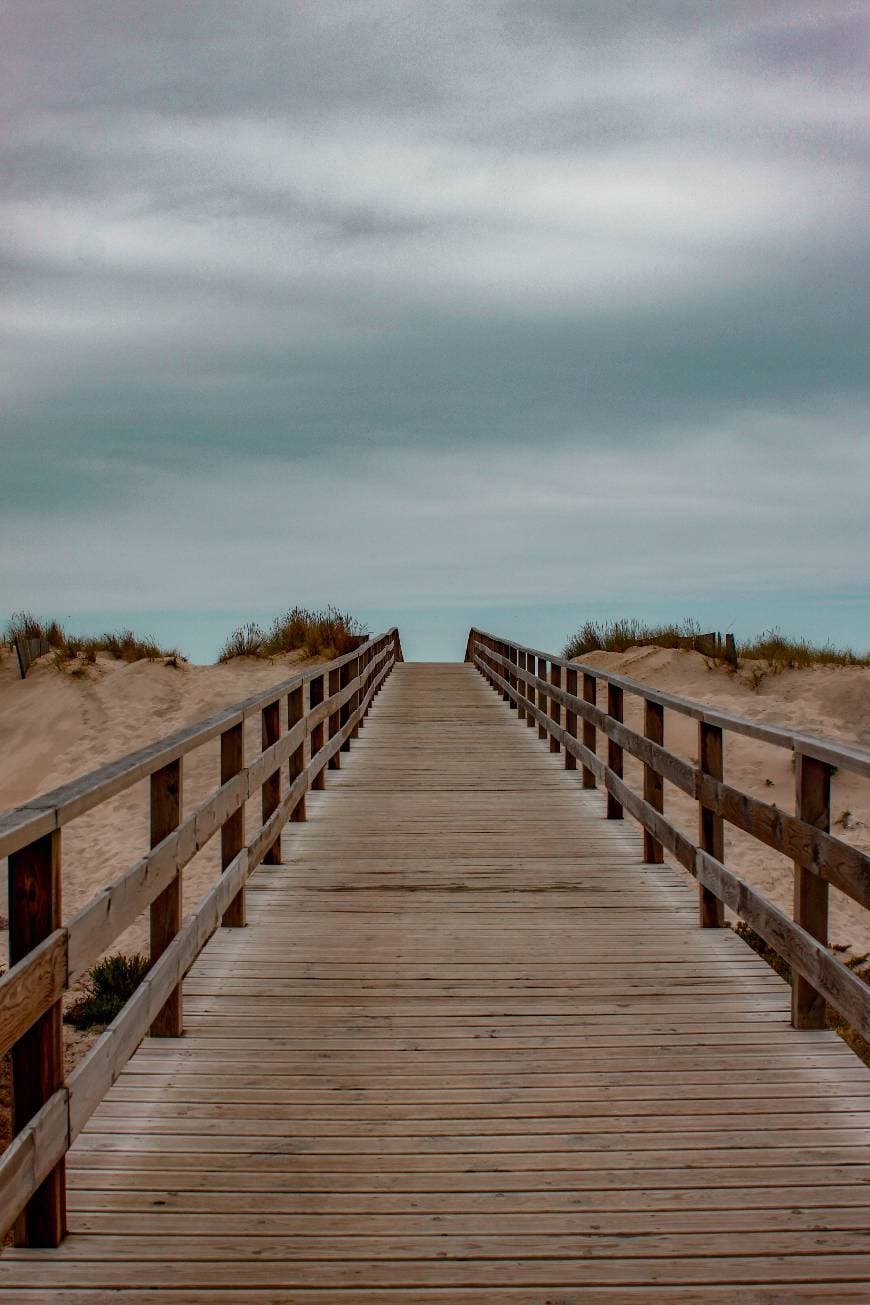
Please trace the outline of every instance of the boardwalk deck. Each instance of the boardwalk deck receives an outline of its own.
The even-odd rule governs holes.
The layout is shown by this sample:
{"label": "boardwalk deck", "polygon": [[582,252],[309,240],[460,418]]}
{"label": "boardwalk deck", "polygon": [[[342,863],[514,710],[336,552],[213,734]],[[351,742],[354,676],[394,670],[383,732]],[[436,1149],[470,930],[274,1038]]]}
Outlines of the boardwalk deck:
{"label": "boardwalk deck", "polygon": [[641,864],[641,837],[631,826],[604,821],[602,797],[582,787],[468,666],[406,664],[395,668],[351,752],[309,803],[309,822],[287,827],[281,866],[263,866],[248,884],[249,928],[219,932],[185,981],[185,1038],[144,1043],[68,1155],[71,1234],[57,1251],[7,1250],[0,1263],[2,1301],[133,1302],[503,1302],[562,1305],[575,1301],[870,1300],[870,1077],[835,1034],[790,1029],[786,986],[729,931],[698,930],[696,898],[676,870]]}

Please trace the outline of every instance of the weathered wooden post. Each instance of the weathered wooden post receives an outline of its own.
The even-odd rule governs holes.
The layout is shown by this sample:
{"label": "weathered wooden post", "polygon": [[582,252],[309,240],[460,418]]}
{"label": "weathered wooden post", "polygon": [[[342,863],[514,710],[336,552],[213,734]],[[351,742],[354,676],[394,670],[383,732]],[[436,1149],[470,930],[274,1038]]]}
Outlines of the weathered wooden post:
{"label": "weathered wooden post", "polygon": [[[583,700],[595,707],[597,702],[597,679],[592,673],[583,672]],[[597,741],[597,734],[595,725],[591,722],[584,719],[582,733],[583,744],[591,752],[596,755]],[[594,771],[584,765],[582,769],[582,788],[587,789],[596,789],[596,779]]]}
{"label": "weathered wooden post", "polygon": [[[607,697],[608,705],[607,710],[610,717],[619,722],[623,721],[624,696],[623,691],[620,687],[608,683]],[[608,757],[608,766],[618,778],[623,778],[623,748],[612,739],[608,737],[607,751]],[[609,790],[607,796],[607,818],[613,820],[619,820],[623,818],[623,807]]]}
{"label": "weathered wooden post", "polygon": [[[327,737],[330,741],[340,732],[341,722],[341,710],[337,708],[330,713],[328,720],[328,733]],[[341,668],[329,671],[328,682],[328,692],[330,698],[339,693],[341,686]],[[336,751],[329,760],[328,768],[332,770],[338,770],[341,766],[340,751]]]}
{"label": "weathered wooden post", "polygon": [[[537,677],[539,681],[547,682],[547,659],[538,656],[537,661]],[[545,692],[539,685],[537,696],[539,710],[546,713],[548,700]],[[548,735],[548,731],[545,725],[538,721],[538,737],[542,740],[546,739]]]}
{"label": "weathered wooden post", "polygon": [[[699,770],[717,781],[724,778],[724,753],[723,732],[721,728],[701,721],[699,725]],[[702,849],[721,863],[725,861],[724,819],[699,801],[699,842]],[[724,904],[711,890],[702,885],[699,889],[699,914],[701,928],[718,928],[724,926]]]}
{"label": "weathered wooden post", "polygon": [[[831,788],[832,768],[825,763],[798,753],[795,757],[796,812],[798,818],[818,829],[829,832],[830,824]],[[828,940],[828,909],[829,887],[827,880],[796,863],[794,867],[794,920],[826,947]],[[797,1028],[819,1029],[825,1027],[825,1000],[806,978],[792,971],[792,1025]]]}
{"label": "weathered wooden post", "polygon": [[[311,678],[308,682],[309,692],[309,713],[317,707],[324,701],[325,693],[324,675]],[[311,761],[324,745],[325,724],[322,720],[310,730],[310,759]],[[311,790],[323,790],[325,786],[325,767],[321,767],[317,774],[312,777],[310,784]]]}
{"label": "weathered wooden post", "polygon": [[[154,848],[175,830],[181,822],[183,810],[183,758],[179,758],[153,773],[150,780],[150,847]],[[178,870],[172,880],[152,902],[150,908],[150,959],[152,966],[171,943],[181,927],[183,910],[182,895],[182,872]],[[180,983],[173,991],[151,1025],[150,1032],[151,1037],[180,1037],[183,1031],[182,989]]]}
{"label": "weathered wooden post", "polygon": [[[578,689],[578,671],[566,668],[565,679],[565,691],[576,698]],[[568,734],[577,738],[577,713],[566,707],[565,714],[565,729]],[[566,747],[564,755],[564,765],[566,770],[576,770],[577,760],[573,753]]]}
{"label": "weathered wooden post", "polygon": [[[661,746],[664,742],[664,707],[646,698],[644,704],[644,731],[647,739]],[[663,812],[664,779],[651,765],[644,764],[644,798],[657,812]],[[643,836],[643,858],[645,863],[658,864],[663,863],[663,845],[644,827]]]}
{"label": "weathered wooden post", "polygon": [[[220,750],[220,780],[222,786],[244,769],[244,720],[221,733]],[[228,817],[221,828],[221,871],[226,870],[245,845],[245,803],[238,810]],[[243,885],[223,913],[222,924],[226,927],[244,927],[246,923],[245,890]]]}
{"label": "weathered wooden post", "polygon": [[[549,718],[557,727],[561,725],[561,705],[556,699],[551,697],[549,701]],[[555,663],[551,663],[550,674],[550,684],[557,688],[561,688],[561,667]],[[549,739],[549,751],[554,754],[558,754],[562,748],[558,739],[551,733]]]}
{"label": "weathered wooden post", "polygon": [[[262,824],[264,825],[281,803],[281,772],[280,767],[265,780],[261,787],[261,800]],[[261,714],[261,736],[263,751],[280,740],[280,705],[277,701],[263,708]],[[263,855],[262,863],[274,865],[281,864],[280,836],[275,842]]]}
{"label": "weathered wooden post", "polygon": [[[9,962],[12,967],[61,925],[61,835],[58,829],[12,853],[8,857]],[[62,1086],[64,1074],[62,1019],[62,1003],[58,999],[13,1046],[11,1054],[13,1086],[13,1133],[19,1133],[52,1095]],[[15,1222],[13,1233],[16,1246],[56,1247],[66,1234],[65,1162],[62,1158],[38,1187]]]}
{"label": "weathered wooden post", "polygon": [[[304,683],[289,692],[287,701],[288,715],[288,730],[292,728],[305,717],[305,687]],[[288,780],[291,787],[305,769],[305,738],[290,756],[288,764]],[[303,822],[307,819],[305,794],[303,793],[289,815],[292,822]]]}
{"label": "weathered wooden post", "polygon": [[[518,665],[518,653],[515,645],[508,645],[508,655],[509,659],[514,665]],[[515,673],[509,671],[508,676],[508,681],[515,693],[518,693],[518,680]],[[518,701],[511,695],[509,704],[512,709],[518,710]]]}

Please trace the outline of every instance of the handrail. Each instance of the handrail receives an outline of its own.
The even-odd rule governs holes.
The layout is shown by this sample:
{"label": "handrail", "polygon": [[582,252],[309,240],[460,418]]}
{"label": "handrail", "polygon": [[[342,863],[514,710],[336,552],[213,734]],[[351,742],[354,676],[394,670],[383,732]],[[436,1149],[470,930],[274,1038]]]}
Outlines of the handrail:
{"label": "handrail", "polygon": [[[402,654],[398,630],[394,628],[333,661],[310,668],[228,708],[0,816],[0,856],[9,855],[10,970],[0,980],[0,1055],[12,1049],[14,1140],[0,1158],[0,1234],[13,1227],[17,1245],[57,1245],[66,1233],[64,1155],[144,1036],[179,1036],[183,1031],[181,980],[218,926],[245,923],[245,883],[257,865],[280,863],[280,831],[289,820],[304,821],[306,790],[324,787],[326,769],[335,769],[361,727],[371,701]],[[61,922],[60,830],[71,820],[150,776],[151,850],[101,892],[65,925]],[[150,907],[151,967],[132,997],[68,1078],[63,1077],[62,994],[134,920]],[[183,757],[220,735],[221,773],[218,788],[184,819],[182,813]],[[187,921],[181,921],[181,870],[219,830],[223,873]],[[262,750],[245,764],[243,722],[259,711],[262,723]],[[260,790],[262,825],[249,843],[244,843],[244,804]]]}
{"label": "handrail", "polygon": [[[792,1024],[799,1028],[824,1028],[827,1001],[864,1037],[870,1039],[870,987],[827,950],[828,893],[830,884],[864,906],[870,908],[870,857],[830,833],[830,789],[834,767],[870,776],[870,752],[813,736],[791,732],[718,711],[581,662],[574,662],[471,628],[466,656],[527,724],[549,739],[552,752],[563,751],[567,770],[581,764],[583,788],[605,787],[608,819],[620,819],[626,809],[644,829],[644,862],[661,863],[665,849],[699,881],[701,927],[721,927],[726,905],[765,940],[792,968]],[[724,731],[728,730],[791,749],[795,757],[796,811],[790,814],[724,783]],[[725,865],[724,828],[728,822],[794,861],[795,883],[794,920]],[[691,764],[664,748],[664,708],[696,718],[699,728],[698,765]],[[699,802],[699,837],[697,845],[664,816],[664,780]],[[644,735],[623,723],[625,691],[644,701]],[[634,791],[623,778],[624,751],[643,762],[643,797]],[[597,731],[607,738],[608,756],[606,764],[597,754]],[[598,706],[598,680],[607,686],[607,710]]]}

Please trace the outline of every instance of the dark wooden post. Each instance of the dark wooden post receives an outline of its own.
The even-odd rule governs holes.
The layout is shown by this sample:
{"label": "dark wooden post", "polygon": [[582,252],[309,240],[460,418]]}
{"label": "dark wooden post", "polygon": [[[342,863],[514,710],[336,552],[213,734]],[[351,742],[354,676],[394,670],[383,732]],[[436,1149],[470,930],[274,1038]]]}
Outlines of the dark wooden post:
{"label": "dark wooden post", "polygon": [[[512,663],[518,664],[518,656],[517,649],[512,645],[508,645],[508,657]],[[516,694],[518,691],[518,680],[516,674],[509,672],[508,677],[508,681]],[[512,709],[518,710],[518,702],[512,695],[510,698],[510,705]]]}
{"label": "dark wooden post", "polygon": [[[341,713],[340,709],[336,709],[330,713],[328,720],[328,739],[331,740],[340,732]],[[339,693],[341,686],[341,668],[329,671],[328,682],[328,690],[330,698]],[[328,769],[337,770],[341,768],[340,750],[329,759]]]}
{"label": "dark wooden post", "polygon": [[[547,660],[539,656],[537,660],[537,677],[539,681],[547,681]],[[546,713],[548,700],[544,691],[539,686],[537,696],[539,709]],[[546,739],[549,734],[545,725],[539,722],[538,725],[538,735],[539,739]]]}
{"label": "dark wooden post", "polygon": [[[58,829],[11,854],[8,859],[9,924],[9,963],[12,967],[61,925],[61,835]],[[63,1084],[64,1073],[62,1019],[62,1002],[55,1002],[14,1045],[11,1052],[13,1084],[13,1133],[18,1134],[45,1103]],[[56,1247],[66,1234],[65,1162],[62,1158],[34,1193],[16,1221],[13,1232],[16,1246]]]}
{"label": "dark wooden post", "polygon": [[[664,744],[664,707],[645,698],[644,719],[644,730],[646,738],[659,745]],[[664,784],[662,776],[650,766],[644,764],[644,798],[658,813],[663,811]],[[644,829],[643,836],[643,854],[644,862],[654,864],[663,864],[663,846],[648,830]]]}
{"label": "dark wooden post", "polygon": [[[281,797],[281,772],[279,767],[273,774],[265,780],[261,788],[262,821],[264,825],[280,805]],[[261,716],[262,746],[264,750],[280,740],[280,703],[276,702],[262,709]],[[262,863],[274,865],[281,864],[280,836],[263,856]]]}
{"label": "dark wooden post", "polygon": [[[623,690],[617,686],[608,683],[607,697],[608,705],[608,715],[620,723],[623,719]],[[623,778],[623,748],[613,740],[608,738],[607,752],[608,758],[608,766],[619,778]],[[609,791],[607,797],[607,819],[617,820],[623,818],[623,807]]]}
{"label": "dark wooden post", "polygon": [[[308,680],[309,694],[309,712],[324,701],[324,675]],[[324,745],[325,723],[321,721],[310,732],[311,746],[311,760]],[[325,768],[321,767],[317,775],[312,777],[310,785],[312,790],[323,790],[325,786]]]}
{"label": "dark wooden post", "polygon": [[[701,721],[699,725],[699,769],[716,780],[722,780],[724,776],[724,753],[723,732],[721,728]],[[720,862],[724,861],[725,850],[723,818],[699,803],[699,840],[701,848]],[[699,895],[699,916],[701,928],[717,928],[724,926],[724,905],[711,890],[701,885]]]}
{"label": "dark wooden post", "polygon": [[[305,686],[301,684],[289,693],[287,701],[288,713],[288,729],[290,729],[303,719],[305,714],[304,698]],[[305,768],[305,740],[303,740],[290,756],[288,766],[288,779],[291,787]],[[290,814],[290,821],[303,823],[306,819],[306,801],[304,793]]]}
{"label": "dark wooden post", "polygon": [[[508,646],[505,642],[500,642],[498,645],[499,654],[506,659],[510,656]],[[503,679],[510,683],[510,674],[508,668],[503,665],[499,665],[498,670]],[[512,700],[507,688],[501,689],[503,700],[510,704]]]}
{"label": "dark wooden post", "polygon": [[[795,758],[796,812],[798,818],[827,833],[830,827],[831,784],[832,770],[828,764],[798,753]],[[828,941],[828,881],[795,863],[794,870],[794,921],[826,946]],[[792,971],[792,1025],[797,1028],[825,1028],[825,999],[804,977]]]}
{"label": "dark wooden post", "polygon": [[[181,822],[183,807],[183,780],[182,759],[178,758],[152,774],[150,782],[150,846],[154,848],[176,829]],[[152,966],[171,943],[181,927],[182,915],[182,875],[179,870],[173,879],[150,905],[150,959]],[[150,1027],[151,1037],[180,1037],[183,1032],[182,990],[179,984],[170,995]]]}
{"label": "dark wooden post", "polygon": [[[565,686],[566,692],[576,697],[578,688],[578,674],[576,670],[566,669],[565,680]],[[566,732],[576,738],[577,734],[577,713],[566,708],[565,713],[565,728]],[[575,756],[566,747],[564,757],[564,765],[566,770],[576,770],[577,762]]]}
{"label": "dark wooden post", "polygon": [[[597,679],[592,673],[583,672],[583,699],[595,707],[597,700]],[[584,720],[582,734],[583,744],[595,755],[597,746],[597,733],[595,725],[591,722]],[[582,769],[582,785],[584,789],[596,789],[596,780],[595,773],[585,765]]]}
{"label": "dark wooden post", "polygon": [[[516,678],[516,682],[518,697],[518,719],[525,720],[526,716],[527,687],[525,681],[518,675]],[[518,649],[516,652],[516,662],[519,670],[524,671],[526,667],[526,655],[524,651]]]}
{"label": "dark wooden post", "polygon": [[[356,681],[359,682],[363,671],[363,655],[362,653],[346,664],[346,684]],[[347,712],[343,719],[344,723],[356,712],[361,701],[361,690],[359,684],[342,712]],[[358,736],[362,724],[358,720],[351,730],[350,736],[343,746],[343,750],[350,751],[350,741]]]}
{"label": "dark wooden post", "polygon": [[[558,727],[561,723],[561,705],[555,698],[549,698],[549,717]],[[550,684],[556,687],[561,687],[561,666],[551,662],[550,675]],[[549,738],[549,751],[554,754],[558,754],[562,750],[558,739],[551,734]]]}
{"label": "dark wooden post", "polygon": [[[220,781],[223,786],[244,768],[244,721],[221,733]],[[224,871],[242,850],[245,844],[245,806],[243,805],[223,823],[221,830],[221,866]],[[243,885],[222,916],[222,924],[226,927],[244,927],[246,923],[245,890]]]}

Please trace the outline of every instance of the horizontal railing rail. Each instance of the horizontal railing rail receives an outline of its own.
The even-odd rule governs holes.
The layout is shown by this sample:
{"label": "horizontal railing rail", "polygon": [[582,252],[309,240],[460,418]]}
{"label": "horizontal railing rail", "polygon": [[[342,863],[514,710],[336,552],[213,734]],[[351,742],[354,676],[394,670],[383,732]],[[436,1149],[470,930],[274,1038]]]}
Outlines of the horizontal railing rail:
{"label": "horizontal railing rail", "polygon": [[[466,656],[528,725],[549,741],[551,751],[563,752],[566,769],[581,767],[583,788],[605,788],[608,819],[620,819],[627,810],[643,828],[645,862],[661,864],[665,849],[699,881],[701,927],[722,927],[726,905],[792,967],[792,1024],[799,1028],[824,1028],[827,1002],[865,1038],[870,1039],[870,986],[828,951],[828,894],[831,885],[861,905],[870,907],[870,857],[830,833],[831,780],[835,769],[870,777],[870,751],[722,712],[582,662],[574,662],[472,628]],[[724,739],[728,731],[791,750],[795,758],[796,806],[793,815],[724,783]],[[725,827],[728,823],[794,861],[794,918],[789,917],[725,864]],[[675,711],[698,721],[698,764],[692,764],[664,747],[664,709]],[[699,834],[696,843],[663,815],[665,780],[698,802]],[[624,693],[636,696],[644,703],[644,734],[624,724]],[[623,773],[626,751],[643,765],[643,795],[626,784]],[[597,755],[598,731],[607,738],[607,762]],[[607,710],[598,706],[599,680],[606,689]]]}
{"label": "horizontal railing rail", "polygon": [[[340,754],[358,733],[372,700],[402,652],[396,628],[331,661],[308,669],[226,709],[0,816],[0,856],[9,856],[9,971],[0,978],[0,1055],[11,1051],[13,1091],[13,1141],[0,1158],[0,1230],[13,1229],[17,1245],[58,1245],[66,1229],[64,1156],[144,1036],[178,1036],[183,1032],[182,979],[217,927],[245,924],[245,883],[257,865],[280,863],[280,834],[286,822],[305,820],[305,792],[324,787],[326,770],[340,768]],[[66,824],[144,779],[150,779],[151,849],[65,924],[61,916],[61,831]],[[150,968],[135,994],[67,1078],[63,1069],[62,1000],[65,990],[83,976],[109,945],[146,910],[150,910]],[[217,737],[220,741],[220,784],[212,794],[185,817],[182,798],[184,757]],[[188,920],[182,921],[181,871],[220,830],[222,874]],[[243,724],[258,713],[261,720],[262,751],[245,762]],[[252,839],[245,842],[244,807],[260,791],[262,824]]]}

